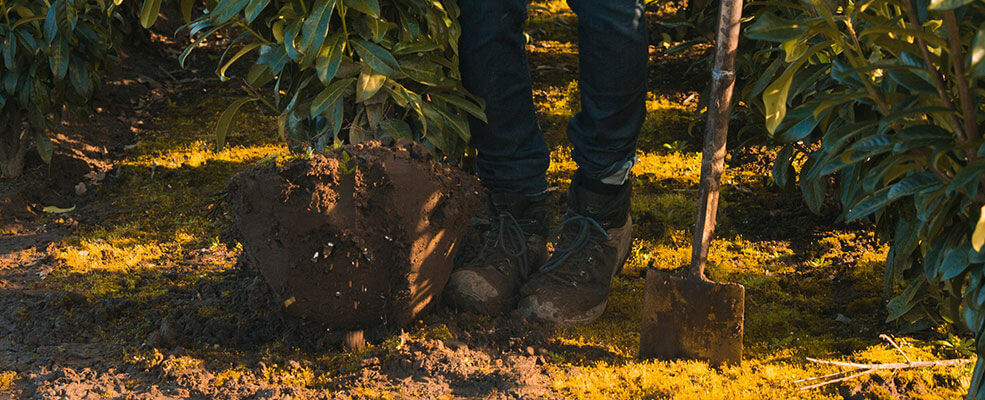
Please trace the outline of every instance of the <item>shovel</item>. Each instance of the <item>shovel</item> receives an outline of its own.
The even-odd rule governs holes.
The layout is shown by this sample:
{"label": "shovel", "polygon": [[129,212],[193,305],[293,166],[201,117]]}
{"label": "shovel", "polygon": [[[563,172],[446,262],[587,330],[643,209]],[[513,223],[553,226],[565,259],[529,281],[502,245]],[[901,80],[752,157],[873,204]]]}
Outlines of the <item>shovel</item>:
{"label": "shovel", "polygon": [[690,268],[686,277],[680,278],[652,268],[647,271],[645,286],[639,356],[643,358],[675,359],[680,358],[707,360],[711,365],[740,364],[743,346],[744,286],[737,284],[716,283],[706,278],[704,273],[710,242],[714,232],[719,196],[719,187],[724,165],[725,147],[734,81],[734,66],[741,18],[742,0],[721,0],[714,66],[707,118],[700,182],[700,190]]}

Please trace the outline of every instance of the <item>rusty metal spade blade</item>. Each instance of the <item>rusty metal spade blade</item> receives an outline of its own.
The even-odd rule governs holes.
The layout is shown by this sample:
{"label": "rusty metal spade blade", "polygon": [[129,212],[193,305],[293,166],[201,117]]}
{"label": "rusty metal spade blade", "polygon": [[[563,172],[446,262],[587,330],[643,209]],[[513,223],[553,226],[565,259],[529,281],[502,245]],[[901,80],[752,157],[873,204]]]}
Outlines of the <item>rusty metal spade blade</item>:
{"label": "rusty metal spade blade", "polygon": [[715,365],[726,363],[738,364],[741,360],[743,344],[744,288],[738,284],[715,283],[707,279],[704,274],[708,251],[714,232],[719,196],[719,187],[724,166],[726,140],[734,80],[734,64],[741,16],[742,0],[722,0],[716,44],[716,53],[708,108],[697,211],[691,262],[688,275],[682,279],[654,269],[648,269],[645,286],[639,356],[645,358],[691,358],[704,359]]}
{"label": "rusty metal spade blade", "polygon": [[710,364],[717,365],[728,363],[737,365],[741,360],[743,348],[744,286],[737,284],[720,284],[708,281],[677,277],[662,271],[651,269],[647,271],[644,295],[644,311],[640,341],[640,357],[647,358],[674,359],[678,358],[707,360]]}

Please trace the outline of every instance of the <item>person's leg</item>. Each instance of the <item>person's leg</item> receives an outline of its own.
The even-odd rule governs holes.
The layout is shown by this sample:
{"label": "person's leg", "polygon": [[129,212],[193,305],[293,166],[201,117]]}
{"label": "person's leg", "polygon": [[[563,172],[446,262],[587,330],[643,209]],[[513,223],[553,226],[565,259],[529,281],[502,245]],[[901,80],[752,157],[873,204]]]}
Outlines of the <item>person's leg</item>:
{"label": "person's leg", "polygon": [[600,316],[605,309],[613,278],[625,262],[632,244],[632,221],[629,214],[631,193],[630,170],[634,162],[637,137],[645,116],[646,72],[648,43],[642,2],[638,0],[568,0],[569,4],[579,17],[580,82],[582,109],[569,123],[568,136],[574,146],[573,157],[579,167],[569,188],[567,210],[552,256],[522,288],[518,309],[520,313],[535,320],[564,325],[588,323]]}
{"label": "person's leg", "polygon": [[486,101],[487,123],[471,119],[472,142],[478,152],[477,171],[482,182],[489,190],[488,206],[492,225],[479,237],[472,237],[460,251],[456,269],[452,274],[444,292],[447,301],[458,308],[483,313],[502,313],[511,310],[516,303],[516,294],[531,272],[546,260],[545,221],[549,206],[545,173],[549,163],[549,152],[536,119],[523,30],[526,14],[526,0],[460,0],[462,34],[459,41],[460,66],[464,85],[470,92]]}
{"label": "person's leg", "polygon": [[549,152],[535,114],[523,27],[527,16],[525,0],[460,0],[462,34],[459,40],[460,67],[464,86],[472,93],[485,101],[488,124],[473,118],[470,124],[473,144],[477,150],[477,172],[483,183],[493,191],[530,194],[544,193],[548,187],[545,176],[549,161]]}
{"label": "person's leg", "polygon": [[637,138],[645,117],[645,105],[648,52],[648,38],[644,15],[644,3],[640,0],[568,0],[569,5],[578,16],[578,27],[580,70],[581,111],[569,122],[568,136],[574,147],[572,154],[583,177],[609,184],[621,184],[635,160]]}

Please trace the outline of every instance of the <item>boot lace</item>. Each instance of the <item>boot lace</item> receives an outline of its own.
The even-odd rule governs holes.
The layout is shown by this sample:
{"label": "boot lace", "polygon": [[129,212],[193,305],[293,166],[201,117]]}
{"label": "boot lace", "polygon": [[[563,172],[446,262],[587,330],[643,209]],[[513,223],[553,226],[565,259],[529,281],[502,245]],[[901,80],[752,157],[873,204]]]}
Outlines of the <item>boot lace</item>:
{"label": "boot lace", "polygon": [[[596,268],[585,268],[584,266],[592,264],[602,259],[601,255],[603,251],[601,243],[611,238],[608,233],[594,218],[576,214],[564,220],[557,229],[560,233],[558,242],[559,246],[549,261],[540,268],[539,272],[544,273],[549,277],[573,286],[579,281],[583,282],[593,279],[598,279]],[[579,268],[560,268],[567,260],[576,261],[585,261],[585,263],[569,263],[570,266],[583,266]]]}
{"label": "boot lace", "polygon": [[[505,255],[509,264],[511,258],[517,260],[520,274],[523,279],[529,274],[529,262],[526,256],[527,249],[526,236],[520,222],[509,212],[502,210],[496,218],[496,222],[490,231],[485,233],[483,245],[475,258],[475,262],[481,262],[487,258],[494,258],[497,254],[496,250],[501,250],[498,255]],[[501,272],[508,273],[504,269],[504,263],[500,262],[490,263]]]}

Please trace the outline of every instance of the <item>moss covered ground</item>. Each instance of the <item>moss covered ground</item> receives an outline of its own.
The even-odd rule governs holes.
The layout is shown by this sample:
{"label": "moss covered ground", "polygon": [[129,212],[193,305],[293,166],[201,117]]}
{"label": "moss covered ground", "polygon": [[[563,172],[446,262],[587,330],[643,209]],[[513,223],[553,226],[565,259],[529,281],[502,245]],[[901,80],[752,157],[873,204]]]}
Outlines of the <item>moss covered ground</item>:
{"label": "moss covered ground", "polygon": [[[835,215],[812,215],[801,204],[797,194],[773,187],[766,175],[770,153],[768,146],[736,149],[726,173],[719,232],[712,246],[709,273],[714,280],[740,282],[747,288],[744,364],[717,369],[696,361],[643,361],[635,358],[639,333],[644,268],[679,269],[688,262],[699,165],[699,84],[687,89],[655,87],[647,100],[648,115],[641,137],[632,208],[637,221],[632,256],[615,282],[608,309],[598,321],[586,326],[557,330],[550,339],[556,344],[545,367],[552,396],[590,399],[639,398],[734,399],[842,398],[858,387],[864,388],[860,398],[890,398],[905,390],[906,396],[925,399],[958,399],[970,382],[970,366],[882,373],[815,390],[801,391],[792,381],[837,372],[836,368],[808,363],[805,357],[874,362],[900,362],[902,357],[878,336],[897,333],[902,327],[886,321],[882,266],[887,247],[876,240],[869,226],[839,224]],[[129,347],[124,363],[153,363],[161,354],[132,340],[156,332],[162,311],[156,307],[179,307],[160,302],[164,294],[182,287],[201,287],[202,282],[220,282],[237,273],[236,248],[226,250],[221,236],[230,222],[220,198],[228,177],[261,158],[288,154],[276,137],[275,118],[256,107],[237,126],[226,150],[214,152],[211,126],[231,97],[190,91],[155,108],[150,127],[117,166],[118,179],[87,194],[102,204],[100,214],[63,238],[56,255],[59,265],[36,288],[81,293],[90,301],[122,298],[140,305],[97,337]],[[564,189],[575,167],[564,134],[565,123],[578,109],[577,65],[575,17],[562,1],[537,2],[549,11],[533,11],[528,29],[537,108],[553,154],[548,176],[552,183]],[[360,355],[338,350],[314,350],[268,341],[256,346],[228,346],[221,341],[191,341],[184,356],[156,362],[170,372],[193,367],[211,370],[219,385],[248,375],[316,390],[338,390],[336,376],[355,372]],[[946,328],[895,335],[910,358],[924,360],[961,357],[960,349],[948,344]],[[468,329],[475,318],[456,319],[445,312],[445,321],[429,319],[412,327],[410,336],[443,339],[449,328]],[[239,310],[221,303],[197,306],[194,311],[203,319],[235,319]],[[349,387],[354,397],[393,398],[401,394],[376,388]],[[397,345],[394,338],[371,344],[368,351],[384,351]],[[17,377],[0,367],[0,391]],[[256,359],[265,363],[261,373],[249,367]],[[655,63],[667,56],[656,50],[651,57]],[[300,360],[300,367],[287,367],[289,360]],[[699,51],[690,62],[703,62]],[[220,291],[219,298],[235,294]],[[42,217],[53,222],[61,216]]]}

